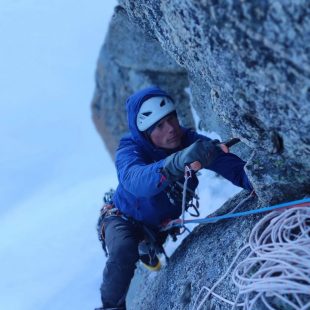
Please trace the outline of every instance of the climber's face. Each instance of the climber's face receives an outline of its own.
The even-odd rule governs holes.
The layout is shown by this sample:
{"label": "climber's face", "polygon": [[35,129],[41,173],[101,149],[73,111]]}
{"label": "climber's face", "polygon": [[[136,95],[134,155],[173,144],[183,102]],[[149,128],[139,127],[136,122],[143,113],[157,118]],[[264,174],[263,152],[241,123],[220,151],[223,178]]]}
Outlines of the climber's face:
{"label": "climber's face", "polygon": [[174,112],[165,117],[160,120],[152,131],[150,135],[151,140],[154,145],[160,148],[169,149],[174,149],[180,146],[181,142],[182,132],[177,116]]}

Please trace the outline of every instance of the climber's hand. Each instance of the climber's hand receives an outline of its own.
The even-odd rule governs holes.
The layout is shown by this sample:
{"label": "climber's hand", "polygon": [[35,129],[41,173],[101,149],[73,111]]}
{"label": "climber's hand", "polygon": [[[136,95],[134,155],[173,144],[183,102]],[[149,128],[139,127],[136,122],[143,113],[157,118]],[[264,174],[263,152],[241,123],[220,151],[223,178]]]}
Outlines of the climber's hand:
{"label": "climber's hand", "polygon": [[[221,148],[215,143],[211,140],[198,140],[188,147],[169,156],[165,160],[163,169],[164,173],[169,180],[174,181],[179,179],[184,176],[184,169],[185,165],[190,164],[194,165],[193,170],[198,170],[202,168],[207,168],[216,158],[221,152]],[[200,168],[198,166],[195,162],[200,162]]]}

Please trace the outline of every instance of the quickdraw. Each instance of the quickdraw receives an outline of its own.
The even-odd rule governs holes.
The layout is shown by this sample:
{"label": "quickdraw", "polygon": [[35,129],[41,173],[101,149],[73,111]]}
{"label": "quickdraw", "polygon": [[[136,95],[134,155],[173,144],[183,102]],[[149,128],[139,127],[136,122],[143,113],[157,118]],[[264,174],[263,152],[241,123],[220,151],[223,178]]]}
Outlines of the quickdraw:
{"label": "quickdraw", "polygon": [[[191,189],[186,184],[186,188],[184,190],[184,184],[181,184],[183,183],[177,181],[176,183],[182,190],[182,196],[185,195],[190,194],[191,196],[190,200],[188,202],[187,195],[184,199],[185,203],[185,211],[189,213],[190,215],[194,217],[198,217],[200,216],[199,207],[199,196]],[[190,178],[192,173],[193,173],[193,170],[190,169],[188,172],[189,176],[188,175],[188,179]],[[192,209],[195,211],[194,212],[190,210]],[[182,200],[182,205],[183,203],[183,198]],[[185,179],[187,178],[186,176]],[[183,207],[182,210],[183,212]]]}

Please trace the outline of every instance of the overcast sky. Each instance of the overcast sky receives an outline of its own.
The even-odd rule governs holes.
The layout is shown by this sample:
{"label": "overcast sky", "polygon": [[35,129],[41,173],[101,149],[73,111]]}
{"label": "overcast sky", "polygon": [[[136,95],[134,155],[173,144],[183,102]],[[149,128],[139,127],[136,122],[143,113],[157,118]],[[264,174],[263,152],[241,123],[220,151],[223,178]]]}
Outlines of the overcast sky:
{"label": "overcast sky", "polygon": [[[0,118],[1,151],[0,159],[0,310],[79,310],[92,309],[100,305],[100,295],[99,290],[105,258],[97,238],[95,228],[104,192],[117,184],[114,166],[91,120],[90,104],[94,89],[94,73],[99,52],[116,1],[56,0],[0,0]],[[204,215],[217,208],[230,196],[240,190],[226,181],[220,180],[208,172],[203,174],[200,190],[202,211]],[[172,253],[173,247],[168,245],[168,254]]]}
{"label": "overcast sky", "polygon": [[0,309],[10,310],[91,309],[101,304],[99,290],[104,259],[103,253],[96,239],[95,227],[104,192],[117,183],[113,164],[91,120],[90,104],[94,88],[94,73],[99,52],[116,1],[30,0],[0,0],[0,118],[1,151],[0,157]]}

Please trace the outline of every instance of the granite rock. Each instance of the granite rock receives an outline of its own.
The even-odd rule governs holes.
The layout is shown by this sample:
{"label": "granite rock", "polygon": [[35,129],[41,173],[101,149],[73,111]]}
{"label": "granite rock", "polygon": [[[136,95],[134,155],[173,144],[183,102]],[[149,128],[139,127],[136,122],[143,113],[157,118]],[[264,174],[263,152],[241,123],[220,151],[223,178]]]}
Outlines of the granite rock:
{"label": "granite rock", "polygon": [[190,85],[195,91],[195,106],[202,123],[209,130],[213,130],[240,138],[253,151],[247,167],[249,175],[257,193],[264,202],[273,202],[309,193],[310,118],[309,113],[310,103],[310,2],[303,0],[267,1],[206,0],[181,2],[176,0],[165,1],[149,0],[121,0],[121,4],[126,10],[131,20],[157,39],[163,48],[178,64],[186,69],[190,78]]}
{"label": "granite rock", "polygon": [[[243,142],[234,150],[247,161],[246,170],[258,196],[242,206],[240,210],[253,209],[273,203],[301,198],[310,194],[310,6],[310,2],[305,0],[286,0],[280,1],[262,0],[248,1],[226,0],[188,0],[184,1],[170,0],[120,0],[99,57],[96,78],[96,89],[92,104],[93,116],[96,126],[113,157],[120,137],[127,129],[124,103],[129,94],[141,88],[155,83],[169,92],[176,101],[183,125],[190,126],[194,124],[191,109],[195,110],[199,118],[200,129],[217,132],[223,140],[236,136]],[[223,274],[237,252],[247,241],[250,231],[261,216],[252,216],[245,219],[236,219],[196,228],[184,241],[171,258],[169,264],[153,278],[142,272],[143,281],[138,296],[129,304],[132,309],[191,309],[202,287],[211,285]],[[223,296],[232,299],[237,295],[229,277],[219,288]],[[248,194],[243,192],[224,205],[219,212],[226,213]],[[220,302],[214,301],[212,305],[206,303],[204,309],[229,309]]]}

